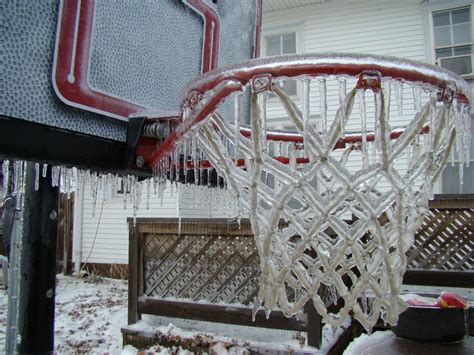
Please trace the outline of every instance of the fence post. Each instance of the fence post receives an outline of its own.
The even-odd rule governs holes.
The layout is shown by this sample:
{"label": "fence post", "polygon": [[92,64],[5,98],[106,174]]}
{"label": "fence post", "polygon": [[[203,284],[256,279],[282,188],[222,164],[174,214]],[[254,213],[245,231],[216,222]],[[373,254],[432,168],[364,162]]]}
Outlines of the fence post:
{"label": "fence post", "polygon": [[313,346],[319,348],[321,347],[322,337],[322,318],[317,312],[311,299],[306,304],[304,309],[307,315],[307,342],[309,346]]}
{"label": "fence post", "polygon": [[138,229],[133,220],[128,220],[129,228],[129,281],[128,294],[128,325],[133,324],[137,322],[139,318],[138,311],[138,272],[139,268],[138,261],[139,263],[138,252]]}

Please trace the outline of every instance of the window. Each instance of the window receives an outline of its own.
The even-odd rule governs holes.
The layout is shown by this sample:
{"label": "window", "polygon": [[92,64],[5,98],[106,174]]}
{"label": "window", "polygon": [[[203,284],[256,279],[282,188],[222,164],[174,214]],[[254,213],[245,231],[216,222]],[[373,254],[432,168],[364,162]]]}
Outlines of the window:
{"label": "window", "polygon": [[[274,31],[267,31],[263,36],[264,56],[275,56],[289,54],[294,54],[298,53],[299,31],[293,27],[291,28],[286,28]],[[298,88],[296,80],[286,80],[283,85],[284,91],[291,96],[296,96],[298,92]]]}
{"label": "window", "polygon": [[439,11],[434,11],[432,15],[434,47],[435,60],[437,64],[460,75],[469,76],[473,74],[473,54],[472,21],[471,6]]}

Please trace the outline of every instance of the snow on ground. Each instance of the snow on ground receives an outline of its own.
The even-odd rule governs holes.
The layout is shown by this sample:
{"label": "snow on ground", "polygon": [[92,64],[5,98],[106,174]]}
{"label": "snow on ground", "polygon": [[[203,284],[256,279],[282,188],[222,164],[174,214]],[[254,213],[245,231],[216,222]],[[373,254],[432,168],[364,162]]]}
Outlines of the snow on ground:
{"label": "snow on ground", "polygon": [[[87,278],[77,278],[68,276],[58,275],[56,293],[56,314],[55,335],[56,353],[61,354],[68,354],[76,352],[120,354],[137,354],[137,349],[131,346],[127,346],[122,350],[122,337],[120,329],[127,324],[127,281],[95,277]],[[255,348],[265,348],[290,349],[309,352],[317,350],[301,344],[301,338],[287,332],[273,330],[269,332],[264,329],[249,327],[239,327],[221,324],[208,324],[209,328],[201,322],[187,320],[169,319],[162,317],[147,317],[135,326],[154,331],[159,330],[163,333],[171,333],[184,337],[199,334],[213,337],[215,341],[214,348],[214,353],[231,354],[240,354],[246,347]],[[4,353],[7,311],[7,291],[0,288],[0,353]],[[321,352],[327,351],[343,329],[338,329],[334,335],[329,326],[324,326],[323,331],[323,342]],[[160,354],[191,354],[180,348],[167,348],[156,346],[147,350]],[[438,293],[444,290],[431,287],[424,287],[407,287],[403,291],[422,293]],[[452,289],[472,300],[474,291],[469,289]],[[394,336],[391,332],[377,333],[372,334],[371,340],[378,336]],[[362,336],[354,342],[368,341],[367,336]],[[224,350],[224,344],[229,344],[229,342],[236,346]],[[352,354],[349,347],[345,354]]]}
{"label": "snow on ground", "polygon": [[[138,350],[131,346],[127,346],[122,351],[122,337],[120,329],[127,324],[127,281],[95,277],[89,278],[77,278],[58,274],[56,292],[55,347],[57,354],[85,353],[136,354]],[[158,319],[163,317],[147,317],[148,322],[143,321],[136,325],[154,331],[159,330],[183,337],[199,335],[214,338],[213,345],[209,352],[217,354],[242,354],[246,348],[275,348],[283,350],[293,349],[299,351],[318,352],[317,349],[301,344],[301,340],[295,332],[289,332],[249,327],[242,327],[220,324],[211,324],[211,329],[206,329],[201,322],[172,319]],[[0,353],[4,352],[4,342],[7,312],[7,291],[0,289]],[[323,328],[323,349],[329,348],[342,330],[342,327],[334,334],[328,325]],[[167,348],[156,346],[147,350],[159,354],[191,354],[180,348]]]}
{"label": "snow on ground", "polygon": [[368,349],[375,344],[379,344],[390,339],[396,335],[392,331],[388,330],[386,331],[377,331],[370,335],[364,334],[361,335],[349,344],[349,345],[344,352],[343,355],[360,355],[360,349]]}
{"label": "snow on ground", "polygon": [[[55,343],[56,354],[68,354],[80,352],[95,353],[102,353],[107,352],[120,354],[122,347],[121,327],[127,324],[127,281],[93,277],[86,279],[57,275],[56,298]],[[0,290],[0,353],[4,352],[4,340],[7,314],[7,291]]]}
{"label": "snow on ground", "polygon": [[82,279],[58,275],[58,282],[56,292],[56,308],[55,341],[57,353],[86,352],[94,352],[101,353],[106,351],[115,352],[120,352],[122,345],[121,327],[127,324],[127,281],[101,278]]}

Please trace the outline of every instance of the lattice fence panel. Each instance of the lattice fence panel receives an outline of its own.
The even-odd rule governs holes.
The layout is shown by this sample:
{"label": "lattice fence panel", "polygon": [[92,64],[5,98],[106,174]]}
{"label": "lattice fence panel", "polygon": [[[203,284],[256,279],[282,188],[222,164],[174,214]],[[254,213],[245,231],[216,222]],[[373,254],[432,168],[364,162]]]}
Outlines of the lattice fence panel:
{"label": "lattice fence panel", "polygon": [[467,207],[465,208],[431,208],[429,214],[424,220],[422,225],[416,234],[414,244],[408,252],[409,260],[408,269],[434,269],[455,271],[468,270],[474,269],[474,207]]}
{"label": "lattice fence panel", "polygon": [[[230,304],[250,304],[259,291],[260,262],[248,221],[242,224],[241,230],[235,224],[230,229],[228,221],[213,219],[197,222],[182,222],[182,231],[178,232],[178,220],[150,224],[146,233],[142,233],[144,295],[162,298],[167,297]],[[462,201],[462,207],[450,200],[446,208],[446,200],[436,202],[416,234],[413,247],[408,251],[409,269],[451,270],[456,271],[474,269],[474,198]],[[329,290],[322,290],[322,299],[329,302],[332,298]]]}
{"label": "lattice fence panel", "polygon": [[[241,235],[235,231],[231,234],[202,231],[197,230],[191,233],[171,234],[160,234],[157,227],[157,233],[150,233],[145,236],[144,243],[144,292],[145,296],[161,297],[169,297],[219,303],[233,303],[249,304],[258,292],[258,283],[260,275],[259,260],[255,244],[248,228],[244,228]],[[208,224],[223,222],[210,220]]]}

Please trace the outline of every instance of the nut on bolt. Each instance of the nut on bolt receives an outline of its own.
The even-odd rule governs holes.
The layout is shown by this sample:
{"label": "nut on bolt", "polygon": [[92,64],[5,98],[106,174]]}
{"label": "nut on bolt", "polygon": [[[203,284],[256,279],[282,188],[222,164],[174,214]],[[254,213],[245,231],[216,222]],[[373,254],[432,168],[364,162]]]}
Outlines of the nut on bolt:
{"label": "nut on bolt", "polygon": [[145,164],[145,160],[143,156],[137,156],[136,158],[136,162],[135,162],[137,167],[140,168],[142,168]]}

